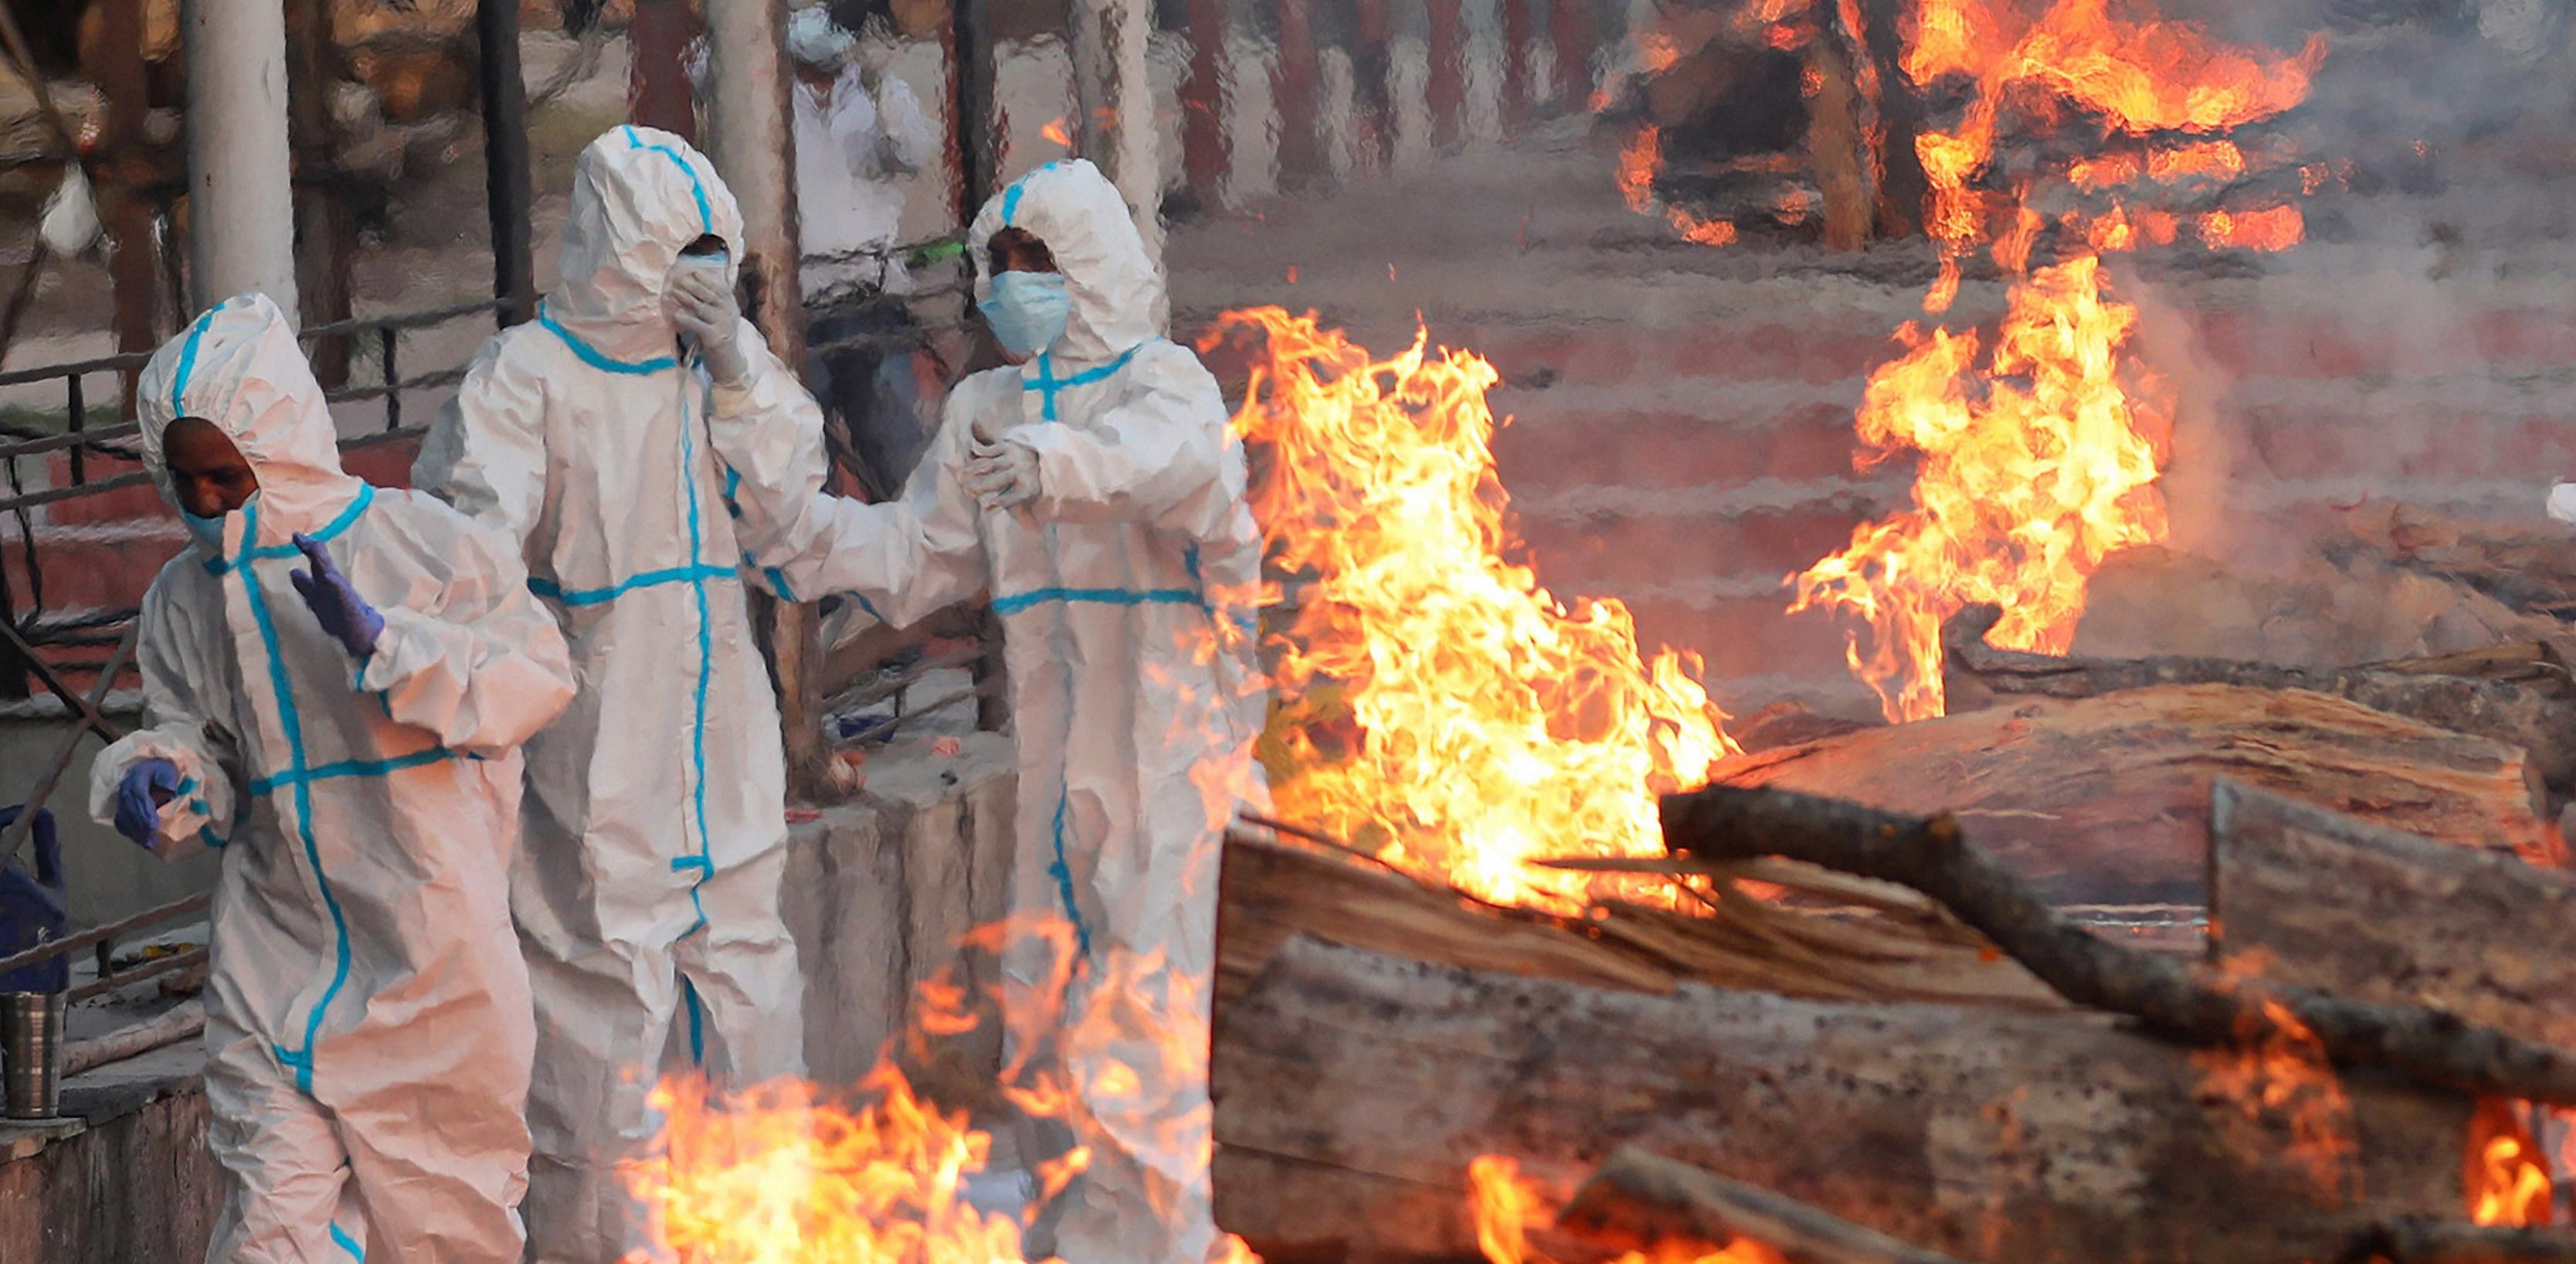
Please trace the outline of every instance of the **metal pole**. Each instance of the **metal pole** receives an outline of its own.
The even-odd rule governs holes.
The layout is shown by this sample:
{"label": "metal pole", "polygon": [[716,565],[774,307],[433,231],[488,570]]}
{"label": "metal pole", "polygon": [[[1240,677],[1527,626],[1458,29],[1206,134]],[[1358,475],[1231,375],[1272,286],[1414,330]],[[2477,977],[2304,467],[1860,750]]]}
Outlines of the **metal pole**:
{"label": "metal pole", "polygon": [[[142,0],[108,0],[100,9],[102,37],[98,42],[100,64],[95,72],[109,103],[103,159],[95,168],[111,248],[110,269],[118,352],[149,352],[157,345],[156,300],[166,285],[173,308],[188,306],[175,280],[165,280],[154,267],[156,253],[168,248],[156,232],[157,209],[147,189],[155,174],[148,133],[148,69],[144,57],[146,18]],[[133,388],[140,365],[120,371],[122,415],[131,417]],[[175,250],[170,250],[168,276],[177,277]]]}
{"label": "metal pole", "polygon": [[186,0],[183,21],[188,74],[187,137],[194,308],[202,309],[246,291],[265,292],[292,321],[299,310],[294,267],[294,222],[288,120],[284,7],[275,0]]}
{"label": "metal pole", "polygon": [[995,190],[998,147],[993,136],[994,69],[986,0],[955,0],[949,36],[951,44],[951,82],[950,123],[957,160],[956,222],[968,224]]}
{"label": "metal pole", "polygon": [[[712,90],[707,112],[708,153],[739,204],[744,220],[742,272],[749,289],[747,313],[785,364],[801,367],[806,357],[799,277],[798,221],[792,184],[793,142],[789,108],[790,77],[783,44],[783,5],[742,2],[707,5],[707,24]],[[817,676],[822,659],[818,622],[809,607],[781,603],[776,609],[768,651],[777,683],[790,792],[809,799],[828,794],[827,751],[820,725],[822,703]]]}
{"label": "metal pole", "polygon": [[632,60],[629,89],[630,117],[638,125],[655,127],[696,142],[695,94],[682,65],[686,47],[695,34],[695,23],[685,0],[636,0],[634,14],[628,29]]}
{"label": "metal pole", "polygon": [[[488,210],[494,259],[494,294],[499,303],[498,322],[505,327],[532,319],[536,305],[531,226],[532,189],[525,93],[520,57],[518,4],[511,0],[479,0],[477,18]],[[392,383],[390,347],[388,343],[388,384]]]}

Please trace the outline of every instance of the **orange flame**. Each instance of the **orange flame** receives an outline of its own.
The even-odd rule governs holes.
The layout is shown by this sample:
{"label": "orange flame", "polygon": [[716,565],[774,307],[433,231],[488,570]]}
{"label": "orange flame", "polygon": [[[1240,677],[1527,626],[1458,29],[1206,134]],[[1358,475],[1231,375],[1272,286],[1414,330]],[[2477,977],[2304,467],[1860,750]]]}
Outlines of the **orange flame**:
{"label": "orange flame", "polygon": [[[1856,423],[1871,465],[1904,451],[1920,458],[1910,509],[1857,529],[1848,548],[1793,577],[1796,611],[1826,606],[1867,622],[1869,648],[1853,633],[1847,659],[1895,721],[1944,714],[1939,625],[1967,603],[1995,602],[2006,612],[1991,641],[2006,647],[2062,653],[2070,643],[2090,576],[2113,551],[2162,540],[2169,529],[2156,483],[2168,454],[2173,399],[2161,379],[2128,362],[2136,310],[2107,298],[2098,255],[2173,241],[2178,225],[2171,213],[2124,208],[2058,218],[2090,251],[2026,273],[2045,219],[2015,195],[1978,187],[1990,168],[2002,103],[2041,94],[2091,111],[2110,132],[2217,134],[2284,111],[2302,100],[2326,47],[2320,38],[2292,57],[2225,46],[2196,24],[2113,16],[2107,0],[2055,0],[2035,19],[2015,0],[1920,0],[1903,66],[1918,84],[1961,73],[1974,79],[1975,94],[1956,128],[1917,137],[1929,188],[1926,229],[1941,245],[1942,271],[1924,301],[1927,312],[1946,312],[1959,291],[1962,259],[1981,240],[2014,283],[1991,356],[1980,362],[1978,334],[1903,329],[1906,353],[1873,373]],[[2082,189],[2230,178],[2244,170],[2245,155],[2231,140],[2210,138],[2070,162],[2066,178]],[[2209,245],[2282,250],[2303,232],[2295,206],[2202,218],[2194,226]]]}
{"label": "orange flame", "polygon": [[1057,145],[1068,148],[1073,147],[1074,139],[1070,129],[1070,120],[1066,117],[1059,117],[1051,120],[1040,129],[1043,138]]}
{"label": "orange flame", "polygon": [[2256,1001],[2255,1007],[2237,1019],[2232,1046],[2196,1051],[2192,1056],[2212,1097],[2233,1104],[2240,1127],[2263,1133],[2239,1143],[2248,1152],[2266,1152],[2279,1148],[2271,1134],[2288,1132],[2287,1155],[2307,1166],[2320,1202],[2330,1203],[2350,1194],[2357,1179],[2358,1143],[2350,1104],[2323,1048],[2311,1030],[2283,1004],[2261,992],[2258,977],[2268,963],[2267,954],[2252,953],[2224,962],[2225,985]]}
{"label": "orange flame", "polygon": [[[1640,125],[1620,153],[1617,169],[1617,184],[1630,211],[1643,214],[1653,214],[1660,206],[1651,186],[1661,163],[1660,129],[1651,124]],[[1732,244],[1739,236],[1735,223],[1719,220],[1703,220],[1681,207],[1663,206],[1662,213],[1678,233],[1695,244],[1717,247]]]}
{"label": "orange flame", "polygon": [[2299,244],[2304,235],[2304,218],[2297,206],[2285,205],[2237,214],[2221,210],[2206,214],[2198,221],[2198,232],[2204,243],[2212,248],[2233,248],[2280,252]]}
{"label": "orange flame", "polygon": [[[1670,651],[1643,658],[1627,610],[1614,600],[1566,606],[1540,586],[1532,570],[1503,560],[1513,536],[1489,446],[1496,422],[1484,398],[1498,374],[1469,352],[1429,353],[1425,338],[1383,360],[1308,316],[1267,308],[1225,314],[1206,346],[1236,335],[1260,342],[1238,427],[1258,455],[1252,505],[1268,531],[1272,561],[1300,591],[1291,625],[1270,644],[1283,700],[1262,748],[1281,813],[1377,851],[1400,869],[1494,900],[1579,912],[1593,889],[1585,875],[1531,867],[1527,861],[1554,856],[1660,854],[1656,794],[1700,784],[1714,760],[1734,751],[1691,663]],[[1666,888],[1636,883],[1642,899]]]}
{"label": "orange flame", "polygon": [[[1468,1169],[1470,1211],[1480,1250],[1488,1264],[1553,1264],[1546,1255],[1531,1248],[1528,1231],[1553,1224],[1555,1214],[1547,1208],[1565,1200],[1546,1196],[1535,1182],[1522,1177],[1515,1159],[1487,1154],[1471,1161]],[[1785,1264],[1784,1258],[1769,1245],[1744,1237],[1722,1247],[1680,1238],[1664,1238],[1644,1250],[1631,1250],[1609,1264]]]}
{"label": "orange flame", "polygon": [[2546,1157],[2517,1119],[2510,1105],[2498,1099],[2481,1100],[2472,1116],[2466,1153],[2468,1207],[2473,1223],[2492,1226],[2539,1227],[2552,1224],[2552,1172]]}
{"label": "orange flame", "polygon": [[2241,175],[2246,169],[2243,153],[2234,143],[2223,140],[2212,140],[2175,148],[2161,149],[2150,154],[2147,166],[2148,174],[2158,182],[2173,183],[2196,178],[2227,180]]}
{"label": "orange flame", "polygon": [[[999,1264],[1022,1261],[1021,1224],[1089,1167],[1094,1153],[1085,1145],[1036,1166],[1037,1200],[1018,1216],[975,1208],[966,1198],[968,1178],[987,1169],[992,1139],[962,1110],[947,1110],[924,1098],[890,1058],[881,1061],[848,1098],[792,1077],[732,1093],[715,1092],[694,1075],[667,1078],[653,1094],[668,1159],[634,1166],[628,1186],[650,1211],[662,1245],[689,1264]],[[1205,1095],[1177,1110],[1133,1065],[1138,1058],[1159,1062],[1153,1084],[1204,1083],[1206,1032],[1203,1021],[1168,1022],[1168,1016],[1204,1013],[1188,999],[1203,983],[1166,971],[1160,958],[1112,950],[1101,962],[1097,987],[1077,959],[1069,926],[1053,918],[1017,918],[970,933],[967,948],[993,954],[1042,948],[1053,957],[1048,981],[1030,992],[1047,1003],[1016,1011],[1005,1005],[1020,1053],[996,1087],[1011,1104],[1036,1117],[1066,1119],[1080,1132],[1117,1138],[1127,1150],[1166,1148],[1194,1163],[1203,1183],[1210,1146]],[[970,991],[945,975],[917,988],[903,1045],[920,1055],[932,1038],[971,1032],[978,1024]],[[1062,1033],[1062,1066],[1034,1067],[1027,1059],[1061,1020],[1067,987],[1088,985],[1095,1002]],[[1181,996],[1144,1051],[1133,1048],[1139,1027],[1120,999],[1166,989]],[[1239,1239],[1221,1238],[1227,1264],[1259,1264]],[[1093,1090],[1076,1094],[1074,1076]]]}
{"label": "orange flame", "polygon": [[1980,364],[1977,333],[1901,331],[1911,350],[1872,375],[1859,416],[1860,435],[1874,450],[1871,462],[1911,449],[1920,460],[1911,509],[1856,530],[1850,547],[1791,578],[1798,591],[1792,611],[1826,607],[1859,615],[1875,631],[1868,655],[1854,634],[1848,656],[1853,669],[1877,691],[1890,720],[1912,720],[1943,714],[1939,627],[1964,605],[1991,601],[2006,612],[1992,639],[1999,644],[2063,653],[2083,605],[2085,580],[2113,551],[2162,538],[2166,528],[2161,495],[2153,486],[2166,456],[2170,411],[2159,383],[2121,370],[2120,355],[2136,322],[2134,308],[2105,299],[2096,258],[2085,257],[2036,272],[2014,293],[1991,355]]}

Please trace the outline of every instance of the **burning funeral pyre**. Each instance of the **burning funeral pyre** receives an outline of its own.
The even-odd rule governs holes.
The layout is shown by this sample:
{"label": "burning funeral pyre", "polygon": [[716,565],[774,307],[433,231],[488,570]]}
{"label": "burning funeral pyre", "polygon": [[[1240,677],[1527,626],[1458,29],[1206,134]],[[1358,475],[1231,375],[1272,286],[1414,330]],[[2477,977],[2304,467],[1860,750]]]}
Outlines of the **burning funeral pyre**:
{"label": "burning funeral pyre", "polygon": [[[2166,538],[2173,392],[2132,346],[2140,315],[2110,265],[2143,246],[2286,250],[2304,233],[2298,202],[2242,188],[2318,188],[2335,166],[2240,133],[2298,106],[2328,49],[2232,47],[2195,24],[2100,0],[1755,1],[1710,23],[1798,61],[1815,118],[1853,129],[1862,159],[1819,173],[1828,223],[1871,218],[1831,186],[1854,170],[1882,188],[1911,171],[1940,272],[1858,411],[1859,459],[1910,464],[1911,502],[1789,580],[1789,601],[1851,624],[1851,662],[1890,724],[1814,723],[1791,739],[1727,721],[1688,656],[1648,650],[1617,600],[1558,596],[1522,561],[1492,452],[1494,367],[1467,349],[1367,349],[1314,318],[1272,308],[1229,313],[1205,337],[1249,360],[1239,416],[1274,574],[1262,636],[1278,699],[1260,750],[1274,802],[1228,841],[1216,976],[1178,980],[1157,961],[1077,961],[1060,926],[1003,923],[976,933],[971,952],[1048,944],[1064,985],[1205,988],[1214,1029],[1168,1031],[1152,1059],[1213,1077],[1213,1114],[1144,1101],[1113,1127],[1211,1178],[1221,1249],[1234,1257],[1656,1264],[2119,1260],[2181,1264],[2576,1259],[2576,1241],[2550,1232],[2556,1111],[2576,1101],[2576,970],[2556,948],[2576,896],[2554,810],[2576,792],[2575,542],[2385,508],[2352,515],[2335,559],[2358,582],[2414,583],[2492,609],[2490,642],[2467,652],[2322,666],[2204,657],[2069,657],[2094,578]],[[1012,1065],[983,1090],[940,1078],[941,1043],[1009,1011],[960,979],[921,987],[906,1031],[855,1095],[788,1083],[729,1100],[666,1084],[672,1161],[640,1181],[674,1248],[696,1262],[1019,1261],[1037,1206],[997,1211],[970,1198],[1004,1118],[1064,1118],[1078,1074],[1099,1102],[1136,1076],[1118,1057]],[[1658,186],[1669,135],[1649,121],[1627,134],[1612,176],[1631,207],[1707,247],[1739,248],[1736,227]],[[1997,325],[1940,324],[1975,268],[2007,287]],[[1895,125],[1906,86],[1945,85],[1946,112]],[[1039,1202],[1081,1174],[1079,1146],[1030,1173]],[[1649,71],[1700,56],[1676,33],[1638,50]]]}

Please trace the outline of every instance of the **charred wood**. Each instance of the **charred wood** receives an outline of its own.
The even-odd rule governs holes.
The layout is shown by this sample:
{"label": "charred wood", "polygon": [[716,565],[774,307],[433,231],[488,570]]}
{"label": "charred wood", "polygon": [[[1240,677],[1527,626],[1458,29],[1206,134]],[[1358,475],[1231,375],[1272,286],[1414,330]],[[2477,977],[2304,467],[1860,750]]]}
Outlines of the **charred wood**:
{"label": "charred wood", "polygon": [[2386,1066],[2422,1082],[2467,1093],[2576,1105],[2576,1054],[2514,1037],[2421,1007],[2375,1004],[2256,979],[2222,977],[2104,941],[2079,927],[1965,835],[1953,816],[1909,817],[1800,793],[1716,786],[1663,798],[1662,813],[1668,848],[1717,860],[1777,855],[1910,886],[1934,898],[2079,1006],[2129,1015],[2158,1035],[2209,1048],[2310,1040],[2338,1064]]}
{"label": "charred wood", "polygon": [[2387,1264],[2576,1264],[2576,1235],[2564,1230],[2484,1226],[2456,1221],[2425,1219],[2404,1219],[2377,1226],[2341,1258],[2343,1264],[2383,1261]]}
{"label": "charred wood", "polygon": [[2503,852],[2549,853],[2556,845],[2556,827],[2541,818],[2537,779],[2519,750],[2310,691],[2193,684],[2157,686],[2077,699],[2024,698],[2002,707],[1844,735],[1733,759],[1716,770],[1716,781],[1858,800],[1883,811],[1918,817],[1947,812],[1974,826],[1982,845],[2051,899],[2073,903],[2200,903],[2204,900],[2208,786],[2222,774],[2437,840]]}

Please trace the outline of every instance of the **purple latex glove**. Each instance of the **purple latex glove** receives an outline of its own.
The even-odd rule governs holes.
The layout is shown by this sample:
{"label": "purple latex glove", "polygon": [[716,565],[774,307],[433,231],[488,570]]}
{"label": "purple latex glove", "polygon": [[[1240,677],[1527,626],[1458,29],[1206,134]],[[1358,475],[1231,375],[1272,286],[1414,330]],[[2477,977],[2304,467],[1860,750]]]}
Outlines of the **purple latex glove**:
{"label": "purple latex glove", "polygon": [[162,802],[177,792],[181,779],[177,766],[169,759],[147,758],[134,763],[124,775],[117,790],[114,826],[121,835],[147,848],[152,847],[159,831],[159,808]]}
{"label": "purple latex glove", "polygon": [[320,543],[299,532],[293,536],[293,542],[311,564],[311,571],[294,571],[290,579],[323,629],[344,645],[352,656],[364,659],[371,654],[384,627],[383,617],[359,595]]}

